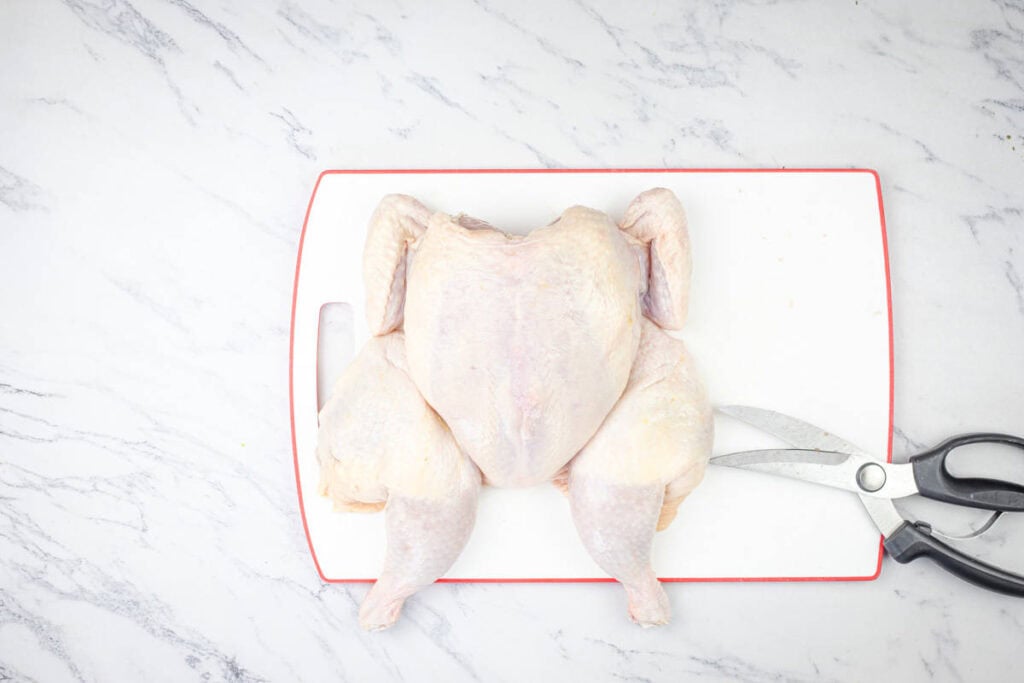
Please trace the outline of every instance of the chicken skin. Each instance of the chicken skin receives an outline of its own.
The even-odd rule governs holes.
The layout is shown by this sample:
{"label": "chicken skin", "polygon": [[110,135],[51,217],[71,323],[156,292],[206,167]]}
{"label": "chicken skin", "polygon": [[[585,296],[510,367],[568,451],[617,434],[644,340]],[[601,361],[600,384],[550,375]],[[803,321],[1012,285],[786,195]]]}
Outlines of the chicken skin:
{"label": "chicken skin", "polygon": [[407,597],[442,576],[456,560],[472,530],[480,486],[525,487],[552,481],[564,491],[582,542],[596,564],[626,587],[629,618],[646,627],[668,622],[671,608],[649,560],[655,532],[670,524],[681,502],[701,481],[712,445],[712,419],[707,397],[683,343],[662,331],[681,327],[686,315],[691,265],[686,217],[672,192],[659,188],[638,195],[619,224],[601,212],[579,206],[568,208],[557,220],[524,236],[506,234],[477,219],[432,212],[411,196],[386,195],[371,219],[364,257],[367,318],[373,337],[341,376],[321,414],[317,453],[321,468],[321,490],[341,510],[360,512],[385,511],[387,547],[383,570],[360,609],[360,623],[369,630],[394,624]]}

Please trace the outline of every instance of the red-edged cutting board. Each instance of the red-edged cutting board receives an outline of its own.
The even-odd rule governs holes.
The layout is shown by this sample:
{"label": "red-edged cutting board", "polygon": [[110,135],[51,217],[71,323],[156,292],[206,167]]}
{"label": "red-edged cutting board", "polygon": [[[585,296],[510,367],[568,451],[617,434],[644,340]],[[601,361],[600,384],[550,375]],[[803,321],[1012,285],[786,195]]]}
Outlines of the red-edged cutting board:
{"label": "red-edged cutting board", "polygon": [[[327,581],[370,580],[377,575],[384,552],[383,516],[332,512],[330,503],[316,494],[318,470],[315,457],[318,401],[318,347],[325,350],[319,364],[319,383],[327,388],[366,338],[360,260],[369,217],[383,194],[410,193],[435,210],[473,215],[514,233],[545,225],[572,204],[585,204],[619,218],[631,199],[646,188],[661,186],[673,189],[688,211],[694,266],[689,322],[677,335],[688,344],[716,405],[739,403],[767,407],[803,417],[889,459],[892,394],[891,317],[882,197],[877,174],[867,170],[492,170],[326,171],[317,181],[304,224],[295,279],[290,360],[292,429],[299,504],[318,573]],[[686,500],[674,525],[655,538],[654,568],[664,580],[814,580],[875,578],[881,564],[880,538],[855,496],[759,474],[711,467],[703,484]],[[521,490],[485,489],[472,539],[444,580],[575,581],[608,580],[578,542],[565,498],[550,485]],[[716,421],[716,453],[778,443],[724,417]],[[344,302],[343,314],[320,326],[323,304]]]}

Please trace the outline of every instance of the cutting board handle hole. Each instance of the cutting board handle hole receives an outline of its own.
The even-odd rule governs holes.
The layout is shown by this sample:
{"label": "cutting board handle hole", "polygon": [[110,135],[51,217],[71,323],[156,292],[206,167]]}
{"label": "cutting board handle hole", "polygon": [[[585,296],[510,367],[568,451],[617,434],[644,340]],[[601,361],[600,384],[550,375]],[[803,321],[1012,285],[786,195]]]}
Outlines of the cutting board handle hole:
{"label": "cutting board handle hole", "polygon": [[331,391],[339,376],[351,360],[354,352],[353,307],[347,303],[339,302],[329,302],[321,305],[319,313],[317,344],[317,411],[321,409],[330,396]]}

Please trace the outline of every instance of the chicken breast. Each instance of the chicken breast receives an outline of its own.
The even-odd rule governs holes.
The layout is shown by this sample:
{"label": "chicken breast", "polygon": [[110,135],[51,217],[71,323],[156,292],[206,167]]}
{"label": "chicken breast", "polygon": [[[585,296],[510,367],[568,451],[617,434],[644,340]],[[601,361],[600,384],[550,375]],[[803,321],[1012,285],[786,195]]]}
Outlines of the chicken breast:
{"label": "chicken breast", "polygon": [[603,213],[575,206],[550,225],[523,236],[509,236],[488,227],[466,227],[445,214],[434,214],[410,264],[405,312],[405,333],[411,376],[428,403],[440,414],[461,446],[482,471],[488,483],[497,486],[532,486],[549,480],[591,438],[625,388],[640,339],[640,264],[624,233]]}

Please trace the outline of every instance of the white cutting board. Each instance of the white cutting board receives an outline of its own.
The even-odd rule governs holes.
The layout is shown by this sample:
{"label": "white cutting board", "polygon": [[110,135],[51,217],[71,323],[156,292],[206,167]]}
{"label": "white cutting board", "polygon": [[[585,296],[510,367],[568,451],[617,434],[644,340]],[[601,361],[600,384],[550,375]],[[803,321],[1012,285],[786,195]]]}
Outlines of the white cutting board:
{"label": "white cutting board", "polygon": [[[324,340],[334,352],[322,363],[320,380],[327,388],[367,337],[363,311],[361,256],[369,217],[383,194],[412,194],[432,209],[473,215],[513,233],[547,224],[571,204],[585,204],[619,218],[632,198],[652,186],[674,190],[688,212],[694,264],[689,320],[678,336],[688,344],[715,405],[738,403],[767,407],[800,416],[889,459],[891,426],[891,321],[880,183],[869,170],[732,170],[488,171],[328,171],[319,177],[306,218],[296,274],[291,356],[292,420],[297,482],[307,535],[319,574],[326,581],[368,580],[377,576],[385,548],[383,514],[334,513],[329,502],[316,494],[317,371],[318,323],[322,304],[343,301],[351,307],[352,320],[323,326]],[[655,538],[654,569],[666,580],[872,579],[880,568],[880,537],[854,495],[760,474],[710,467],[705,480],[683,505],[674,524]],[[608,578],[586,554],[575,533],[566,499],[551,485],[522,490],[484,489],[472,539],[445,579],[456,580],[602,580]],[[779,443],[721,416],[716,423],[716,453]]]}

